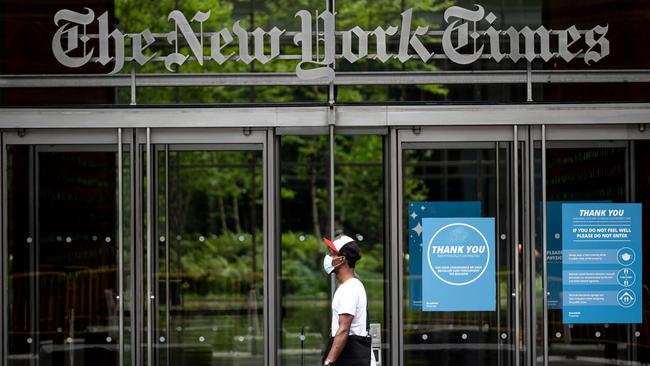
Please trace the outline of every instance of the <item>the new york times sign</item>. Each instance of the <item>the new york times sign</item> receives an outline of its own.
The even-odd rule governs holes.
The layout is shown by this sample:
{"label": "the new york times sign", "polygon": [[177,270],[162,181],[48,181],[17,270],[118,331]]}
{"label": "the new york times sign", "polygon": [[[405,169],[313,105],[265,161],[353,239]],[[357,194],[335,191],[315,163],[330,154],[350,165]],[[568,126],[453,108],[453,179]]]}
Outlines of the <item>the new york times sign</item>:
{"label": "the new york times sign", "polygon": [[[123,67],[126,59],[125,38],[131,38],[130,58],[142,66],[155,58],[164,60],[165,67],[172,72],[175,65],[183,65],[192,55],[201,66],[210,61],[221,65],[227,62],[268,63],[281,56],[280,37],[287,31],[274,27],[268,31],[258,27],[250,32],[236,21],[231,29],[225,28],[209,34],[203,33],[203,23],[210,18],[210,12],[197,12],[189,19],[177,9],[168,15],[171,30],[165,40],[175,51],[165,55],[156,52],[145,54],[146,50],[154,44],[155,39],[151,31],[146,29],[139,33],[125,34],[117,29],[109,29],[107,11],[96,18],[92,10],[85,7],[85,13],[62,9],[55,14],[54,21],[58,28],[52,39],[52,50],[57,60],[67,67],[78,68],[92,61],[105,65],[113,63],[112,73],[118,73]],[[455,6],[449,7],[443,14],[447,25],[442,34],[442,49],[447,58],[457,64],[471,64],[482,56],[496,62],[506,59],[516,62],[522,58],[531,61],[538,57],[545,61],[558,57],[567,62],[574,60],[580,54],[588,66],[609,55],[608,26],[597,25],[582,33],[574,26],[554,31],[541,26],[534,30],[527,26],[519,30],[511,27],[505,30],[495,29],[492,25],[498,17],[476,4],[474,10]],[[335,15],[328,11],[313,14],[306,10],[300,10],[295,15],[300,24],[300,30],[293,37],[293,44],[301,49],[300,58],[295,67],[296,76],[304,80],[322,80],[333,81],[336,71],[332,68],[336,55],[336,49],[340,47],[342,58],[351,64],[368,57],[382,64],[394,58],[402,62],[430,62],[435,52],[427,48],[422,40],[430,28],[412,25],[412,9],[402,13],[400,25],[378,26],[372,30],[364,30],[358,26],[336,33],[335,28]],[[86,27],[96,21],[98,25],[97,38],[86,35]],[[389,40],[398,41],[398,49],[389,52],[387,45]],[[187,47],[181,48],[181,37]],[[238,52],[232,52],[233,46],[238,46]],[[317,46],[322,52],[314,52]]]}

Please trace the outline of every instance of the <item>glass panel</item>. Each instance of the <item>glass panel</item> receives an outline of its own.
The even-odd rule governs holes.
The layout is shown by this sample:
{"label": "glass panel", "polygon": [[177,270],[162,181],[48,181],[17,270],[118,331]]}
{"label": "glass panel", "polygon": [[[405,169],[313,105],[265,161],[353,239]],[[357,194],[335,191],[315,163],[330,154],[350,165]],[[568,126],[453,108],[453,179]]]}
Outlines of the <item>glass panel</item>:
{"label": "glass panel", "polygon": [[[107,12],[107,30],[119,29],[123,34],[137,34],[149,28],[157,40],[143,51],[144,57],[158,56],[144,65],[124,61],[119,73],[130,73],[132,63],[137,73],[180,73],[294,72],[301,59],[301,48],[294,44],[294,33],[301,30],[300,19],[294,16],[300,10],[310,10],[313,19],[315,12],[325,10],[325,0],[221,1],[216,5],[207,1],[126,1],[68,0],[45,4],[38,1],[3,1],[0,22],[0,74],[105,74],[113,70],[114,62],[95,62],[99,56],[99,40],[94,35],[85,43],[81,40],[75,44],[63,41],[63,48],[70,46],[69,56],[79,58],[84,54],[83,45],[94,50],[92,59],[80,67],[72,68],[62,66],[52,53],[52,40],[59,27],[53,22],[57,10],[67,9],[85,14],[84,6],[93,10],[93,21],[85,28],[89,34],[98,34],[98,17]],[[461,54],[470,55],[482,47],[486,56],[496,49],[485,32],[490,26],[500,32],[497,57],[478,58],[472,62],[462,63],[448,59],[440,33],[449,27],[454,18],[444,19],[445,11],[453,5],[476,11],[474,0],[441,1],[433,0],[337,0],[336,28],[340,32],[359,26],[366,32],[381,28],[396,27],[396,33],[386,36],[386,53],[392,55],[383,62],[373,56],[377,55],[376,36],[368,34],[367,56],[355,62],[340,56],[336,61],[336,71],[473,71],[526,70],[528,62],[522,57],[515,61],[507,55],[501,59],[498,53],[511,54],[510,37],[504,32],[511,27],[518,32],[527,27],[536,30],[541,26],[554,31],[548,38],[548,52],[554,56],[540,58],[545,47],[538,36],[534,37],[532,70],[595,70],[650,69],[647,47],[638,47],[650,41],[645,25],[650,18],[650,3],[643,0],[628,0],[623,7],[616,0],[571,2],[552,0],[502,1],[492,0],[480,1],[485,12],[475,28],[479,31],[476,42],[467,31],[466,45],[457,49]],[[525,83],[505,85],[508,90],[486,95],[481,87],[459,87],[433,84],[429,85],[347,86],[339,95],[342,101],[432,101],[447,100],[489,102],[525,101]],[[321,87],[296,87],[283,85],[272,87],[228,87],[225,92],[211,88],[172,88],[172,96],[150,89],[138,92],[146,103],[264,102],[326,101],[328,91]],[[191,48],[183,38],[177,50],[189,58],[182,63],[165,66],[165,56],[176,52],[176,47],[164,38],[174,27],[167,15],[175,9],[182,11],[188,21],[199,11],[211,13],[201,27],[204,32],[217,32],[225,28],[234,39],[222,48],[222,55],[235,55],[220,64],[211,58],[211,37],[205,35],[202,46],[203,65],[199,64]],[[79,89],[64,93],[44,92],[32,89],[2,89],[0,103],[7,105],[82,104],[129,103],[128,93],[110,88],[89,88],[87,94]],[[279,37],[279,56],[265,63],[255,60],[248,63],[239,60],[238,38],[233,29],[236,21],[249,32],[258,26],[268,32],[274,27],[287,31]],[[413,46],[408,46],[411,57],[403,63],[397,57],[400,47],[401,12],[413,8],[411,32],[420,26],[437,33],[417,36],[426,52],[434,55],[424,63]],[[638,100],[649,93],[645,85],[620,85],[614,94],[606,83],[587,93],[592,101]],[[565,85],[544,86],[545,92],[535,101],[584,101],[583,87],[575,86],[577,93],[565,91]],[[575,43],[568,37],[570,55],[556,56],[560,47],[558,33],[572,26],[579,30]],[[124,56],[132,57],[133,38],[127,35],[124,39]],[[526,49],[525,36],[518,35],[519,52]],[[341,53],[343,40],[340,33],[335,41],[337,53]],[[351,53],[359,53],[356,36],[352,36]],[[116,53],[110,41],[109,54],[100,59],[113,58]],[[595,41],[588,41],[587,33],[596,27],[604,27],[591,34]],[[248,54],[253,58],[253,41],[250,36]],[[586,52],[597,57],[586,63]],[[495,16],[490,24],[486,19],[490,12]],[[192,27],[197,33],[201,28],[195,21]],[[609,43],[600,42],[603,31]],[[320,46],[317,56],[322,57],[324,49]],[[265,55],[271,54],[268,45]],[[315,45],[312,53],[317,54]]]}
{"label": "glass panel", "polygon": [[388,362],[388,344],[390,331],[387,311],[389,302],[387,287],[389,273],[385,258],[386,254],[385,221],[385,185],[383,160],[384,146],[384,137],[375,135],[371,136],[337,136],[335,156],[336,222],[337,230],[354,238],[362,251],[362,258],[356,265],[356,273],[364,285],[368,298],[370,323],[377,323],[381,325],[382,352],[381,361]]}
{"label": "glass panel", "polygon": [[118,289],[117,192],[117,164],[115,148],[109,147],[11,145],[7,147],[8,231],[9,267],[8,361],[10,365],[84,365],[90,362],[97,365],[116,365],[118,361],[119,325]]}
{"label": "glass panel", "polygon": [[[647,192],[649,188],[648,161],[650,154],[650,142],[644,141],[549,141],[546,153],[547,221],[547,246],[549,306],[548,314],[549,360],[551,364],[578,365],[587,359],[599,364],[648,363],[650,344],[642,331],[648,327],[647,277],[639,275],[638,280],[642,282],[643,294],[639,294],[638,302],[642,300],[643,323],[638,324],[618,323],[614,319],[607,321],[608,314],[603,313],[603,322],[584,324],[564,324],[563,319],[564,294],[562,293],[564,280],[563,263],[566,259],[561,250],[559,255],[553,251],[563,249],[562,229],[563,219],[559,218],[562,203],[592,202],[605,203],[642,203],[643,223],[647,220],[650,201]],[[614,289],[621,290],[617,284],[592,284],[589,288],[596,292]],[[542,340],[541,305],[538,303],[538,339]],[[648,251],[649,242],[647,230],[643,230],[642,247],[644,252]],[[646,269],[649,264],[646,256],[641,265]],[[542,273],[539,269],[537,281],[541,283]],[[541,252],[541,243],[537,250]]]}
{"label": "glass panel", "polygon": [[157,219],[155,262],[156,302],[157,313],[154,338],[155,356],[162,365],[190,364],[198,366],[207,365],[260,365],[264,361],[263,276],[263,166],[262,151],[243,151],[203,150],[170,145],[157,145],[155,180],[154,187],[157,193],[155,212]]}
{"label": "glass panel", "polygon": [[620,83],[570,83],[538,84],[533,86],[533,100],[537,102],[560,103],[568,101],[581,102],[587,103],[594,102],[648,102],[650,99],[650,83],[636,83],[631,80],[630,82]]}
{"label": "glass panel", "polygon": [[[462,145],[454,147],[447,144],[438,148],[433,144],[428,148],[404,148],[403,153],[403,185],[404,215],[403,219],[404,247],[404,280],[403,319],[404,365],[429,365],[433,359],[440,365],[457,365],[486,363],[498,365],[511,365],[514,334],[514,309],[510,295],[513,277],[513,255],[511,197],[509,193],[511,189],[511,144],[502,143],[485,143],[482,147]],[[427,301],[423,298],[425,270],[429,270],[422,263],[426,245],[419,246],[427,229],[422,226],[424,217],[496,217],[494,254],[496,293],[474,298],[475,294],[465,294],[455,300],[466,303],[474,301],[489,301],[490,296],[495,296],[496,311],[462,311],[452,306],[442,311],[423,311],[423,306]]]}
{"label": "glass panel", "polygon": [[331,326],[330,311],[330,281],[322,269],[322,262],[326,246],[321,238],[330,233],[329,224],[328,188],[329,184],[329,140],[327,136],[282,136],[280,142],[281,222],[281,328],[280,361],[282,366],[315,365],[321,363],[321,352],[325,346]]}

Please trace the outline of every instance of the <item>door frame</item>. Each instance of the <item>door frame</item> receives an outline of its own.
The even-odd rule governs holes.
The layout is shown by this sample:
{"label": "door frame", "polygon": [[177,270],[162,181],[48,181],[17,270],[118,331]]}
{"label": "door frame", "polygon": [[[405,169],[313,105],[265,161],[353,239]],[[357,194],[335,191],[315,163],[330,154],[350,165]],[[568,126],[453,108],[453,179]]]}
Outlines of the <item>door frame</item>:
{"label": "door frame", "polygon": [[[267,257],[276,258],[265,264],[269,271],[264,274],[265,298],[274,297],[274,301],[265,302],[265,330],[277,329],[279,325],[279,299],[277,275],[279,267],[279,233],[276,223],[269,222],[268,218],[278,217],[279,204],[278,189],[278,144],[272,130],[327,128],[332,122],[339,126],[363,130],[389,128],[387,158],[385,162],[389,198],[385,203],[390,217],[389,234],[390,241],[388,269],[390,276],[391,354],[390,360],[393,365],[402,365],[401,348],[401,286],[400,235],[401,205],[396,203],[401,197],[398,166],[401,137],[409,130],[416,131],[418,126],[439,126],[447,130],[446,137],[450,141],[465,140],[469,137],[485,139],[502,130],[512,130],[512,141],[530,140],[542,146],[543,183],[545,188],[545,149],[547,141],[596,139],[603,140],[649,139],[650,133],[639,131],[650,123],[650,103],[604,103],[592,104],[469,105],[371,106],[334,106],[334,122],[329,118],[328,107],[167,108],[7,108],[0,115],[2,148],[0,152],[2,189],[0,211],[2,218],[2,249],[0,253],[1,304],[0,329],[4,335],[7,329],[6,216],[7,188],[6,181],[6,145],[24,138],[19,136],[28,128],[26,136],[36,143],[48,145],[59,143],[68,144],[105,143],[128,147],[134,152],[133,130],[139,130],[138,138],[145,140],[141,132],[151,128],[150,143],[166,136],[172,141],[178,141],[172,136],[180,132],[198,131],[202,128],[218,131],[228,127],[235,130],[266,131],[264,139],[265,202],[269,205],[263,210],[267,218],[264,223]],[[278,365],[279,334],[266,340],[265,364],[271,366]],[[6,361],[8,352],[6,336],[0,344],[0,360]],[[548,363],[546,331],[544,332],[544,363]],[[143,166],[131,164],[132,189],[135,184],[134,169]],[[543,227],[547,226],[544,204],[542,210]],[[542,242],[546,245],[545,230],[542,230]],[[199,133],[194,136],[199,140],[205,136]],[[545,258],[543,272],[546,276]],[[546,200],[543,188],[543,204]],[[538,341],[536,333],[533,345]]]}
{"label": "door frame", "polygon": [[[7,171],[7,145],[30,145],[34,147],[33,163],[35,171],[31,174],[30,183],[34,181],[35,187],[30,187],[30,191],[38,192],[38,152],[103,151],[115,151],[118,155],[117,193],[122,197],[122,171],[121,166],[122,146],[117,144],[121,137],[116,133],[116,129],[74,129],[70,130],[50,129],[31,129],[25,130],[1,131],[0,167],[2,198],[0,208],[0,216],[2,216],[2,244],[0,256],[0,283],[2,290],[0,297],[0,312],[0,332],[2,340],[0,346],[0,361],[5,365],[8,361],[8,337],[3,336],[8,334],[8,226],[7,213],[8,194]],[[124,352],[123,295],[124,260],[123,253],[124,245],[122,225],[118,225],[118,306],[119,325],[118,356],[121,366]],[[123,204],[122,200],[118,199],[118,222],[122,222],[121,218]],[[38,343],[38,333],[36,333],[36,340],[31,344],[32,351]],[[38,199],[33,197],[36,210],[35,216],[38,211]],[[38,321],[30,327],[38,332]],[[35,223],[33,235],[37,235],[37,223]],[[37,291],[34,298],[38,298]]]}
{"label": "door frame", "polygon": [[[547,159],[546,154],[548,150],[556,148],[609,147],[623,147],[626,151],[625,162],[626,198],[628,202],[635,202],[635,160],[634,147],[636,141],[650,140],[650,131],[646,131],[646,123],[616,123],[612,121],[608,123],[595,124],[588,127],[573,125],[542,125],[534,131],[534,143],[541,149],[541,179],[542,189],[541,236],[543,253],[547,253],[547,192],[546,185],[547,169]],[[549,341],[548,326],[548,298],[543,296],[542,320],[541,324],[543,328],[541,341],[543,357],[543,366],[548,366]],[[547,256],[543,255],[542,281],[544,294],[548,295],[547,288],[548,281]],[[635,358],[638,351],[636,345],[627,350],[629,359]],[[628,324],[628,334],[632,340],[632,333],[638,328],[638,324]],[[537,343],[537,333],[535,333],[535,346]],[[533,272],[533,282],[535,274]]]}
{"label": "door frame", "polygon": [[[266,365],[273,366],[277,364],[277,345],[280,333],[277,326],[279,277],[278,242],[276,235],[275,223],[271,222],[276,216],[277,191],[276,172],[278,165],[275,159],[277,146],[273,128],[227,128],[149,129],[113,128],[107,129],[92,128],[88,129],[36,129],[3,131],[0,137],[2,149],[0,153],[1,168],[2,202],[0,208],[2,215],[2,244],[0,280],[2,284],[0,330],[3,335],[8,331],[8,271],[7,217],[2,213],[7,212],[7,145],[36,145],[37,150],[56,151],[83,151],[87,150],[116,151],[117,157],[118,251],[119,255],[118,264],[119,351],[118,355],[119,365],[123,365],[126,356],[124,310],[124,280],[126,273],[124,262],[124,233],[125,229],[124,208],[124,151],[135,152],[130,155],[129,173],[132,208],[127,219],[131,226],[131,248],[140,259],[144,253],[151,253],[153,226],[145,227],[142,215],[145,203],[148,222],[152,222],[151,215],[153,206],[150,179],[153,168],[151,159],[143,159],[141,152],[151,152],[153,144],[187,144],[180,148],[207,147],[230,150],[250,149],[262,151],[263,189],[263,233],[264,266],[263,270],[264,312],[264,359]],[[152,300],[151,266],[144,268],[139,261],[131,261],[130,297],[132,301],[131,324],[132,333],[130,344],[132,364],[141,364],[144,359],[140,345],[146,340],[147,344],[145,352],[148,360],[151,360],[153,347],[152,332],[143,341],[144,319],[143,297]],[[8,339],[3,336],[0,347],[2,363],[8,362]],[[147,171],[147,195],[143,190],[144,185],[141,178],[143,171]],[[146,275],[148,282],[146,289],[138,285]],[[148,321],[145,326],[150,329],[152,322]]]}
{"label": "door frame", "polygon": [[[392,364],[404,365],[404,341],[403,337],[404,321],[403,301],[404,297],[404,272],[403,253],[408,244],[404,242],[403,215],[403,153],[404,149],[443,148],[473,148],[479,147],[496,148],[497,170],[498,168],[498,152],[501,148],[500,143],[510,143],[512,147],[508,147],[510,166],[516,166],[519,155],[518,149],[511,148],[526,140],[527,132],[516,125],[476,126],[420,126],[409,128],[391,128],[389,138],[390,160],[390,241],[395,244],[391,246],[390,262],[391,310],[392,328],[391,341],[393,345]],[[509,182],[503,182],[508,184],[512,201],[510,205],[514,209],[519,206],[519,180],[516,169],[510,169]],[[512,235],[510,241],[515,249],[519,236],[518,209],[511,215]],[[513,339],[519,339],[519,313],[510,309],[515,334],[508,337],[508,343]],[[514,260],[514,276],[509,282],[520,283],[518,255],[511,255]],[[518,286],[511,284],[511,290],[514,295],[514,305],[521,301]],[[515,355],[520,353],[518,342],[512,342],[515,349]],[[504,340],[500,337],[497,348],[501,349]],[[519,365],[517,357],[513,357],[514,365]],[[499,179],[497,172],[497,188]],[[509,308],[513,305],[510,301]],[[499,358],[502,352],[498,352]]]}
{"label": "door frame", "polygon": [[[278,357],[278,345],[280,332],[277,326],[279,310],[279,241],[277,237],[275,220],[277,208],[277,180],[275,172],[279,168],[276,159],[276,140],[274,130],[269,128],[143,128],[135,131],[137,145],[134,149],[141,162],[135,164],[146,170],[146,194],[140,193],[140,198],[136,197],[136,202],[142,202],[135,215],[142,220],[142,212],[146,211],[146,220],[150,223],[154,222],[155,206],[153,200],[157,186],[151,179],[157,163],[157,154],[155,159],[142,159],[141,151],[150,156],[153,151],[161,151],[161,146],[174,145],[181,150],[207,149],[212,150],[251,150],[262,151],[263,209],[262,225],[263,235],[263,298],[264,340],[264,365],[276,366]],[[154,358],[153,351],[157,342],[152,326],[156,321],[157,314],[146,310],[146,352],[146,362],[151,365]],[[142,291],[150,305],[155,298],[155,288],[153,282],[154,256],[146,255],[146,267],[140,269],[140,273],[147,278],[146,286]],[[145,253],[153,253],[156,246],[153,239],[157,229],[154,225],[149,225],[145,228],[141,221],[137,226],[146,230],[146,235],[137,235],[137,240],[143,241],[136,245]],[[142,192],[142,179],[136,179],[136,192]],[[137,310],[144,320],[144,304],[138,304]],[[136,177],[143,177],[141,173],[136,172]],[[144,327],[137,328],[142,333]]]}

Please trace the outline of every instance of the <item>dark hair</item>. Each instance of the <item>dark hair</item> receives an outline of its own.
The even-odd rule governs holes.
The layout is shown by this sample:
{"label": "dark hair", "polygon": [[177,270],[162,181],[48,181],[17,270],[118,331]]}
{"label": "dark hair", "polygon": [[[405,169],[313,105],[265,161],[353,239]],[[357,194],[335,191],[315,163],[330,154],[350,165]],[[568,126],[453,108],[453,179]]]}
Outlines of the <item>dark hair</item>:
{"label": "dark hair", "polygon": [[339,251],[339,255],[340,255],[345,257],[350,268],[355,268],[356,262],[361,259],[361,252],[359,247],[356,242],[352,241],[344,245]]}

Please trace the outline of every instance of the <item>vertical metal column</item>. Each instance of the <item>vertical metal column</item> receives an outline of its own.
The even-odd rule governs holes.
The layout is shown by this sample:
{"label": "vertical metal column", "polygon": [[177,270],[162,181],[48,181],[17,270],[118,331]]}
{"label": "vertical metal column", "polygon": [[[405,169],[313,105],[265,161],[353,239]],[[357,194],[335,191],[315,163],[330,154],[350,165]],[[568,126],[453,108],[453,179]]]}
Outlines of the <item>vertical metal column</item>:
{"label": "vertical metal column", "polygon": [[171,338],[171,324],[170,307],[171,303],[170,286],[170,233],[169,186],[169,145],[165,143],[165,195],[165,234],[164,238],[165,248],[165,335],[166,339],[165,346],[165,359],[166,365],[171,365],[171,350],[170,346]]}
{"label": "vertical metal column", "polygon": [[130,77],[130,90],[131,96],[130,105],[136,105],[136,65],[135,60],[132,60],[131,64]]}
{"label": "vertical metal column", "polygon": [[264,366],[274,366],[278,364],[278,354],[279,340],[281,335],[279,323],[279,298],[278,293],[280,289],[278,285],[279,273],[279,232],[278,228],[279,222],[279,200],[280,196],[279,189],[279,165],[275,158],[280,156],[277,150],[279,146],[276,142],[275,130],[267,130],[263,150],[263,179],[264,183],[263,196],[264,207],[263,212],[263,225],[264,245],[263,250],[264,258],[263,281],[264,293],[264,319],[265,323]]}
{"label": "vertical metal column", "polygon": [[403,356],[402,352],[403,346],[402,330],[403,326],[402,317],[402,292],[401,279],[402,274],[401,270],[402,264],[401,239],[401,205],[402,199],[401,194],[401,149],[399,141],[398,129],[389,129],[389,141],[390,199],[388,203],[388,207],[390,212],[390,237],[389,244],[390,258],[389,267],[390,309],[391,331],[390,335],[391,353],[391,365],[398,366],[403,364]]}
{"label": "vertical metal column", "polygon": [[[629,176],[630,176],[629,193],[629,202],[633,203],[636,202],[636,164],[635,141],[630,139],[629,144],[629,167],[630,171]],[[638,338],[634,335],[637,331],[637,324],[629,324],[628,327],[627,341],[628,345],[628,358],[631,362],[638,358]]]}
{"label": "vertical metal column", "polygon": [[147,220],[146,224],[147,228],[146,235],[146,253],[144,257],[147,261],[146,272],[147,314],[147,366],[153,366],[152,336],[153,334],[153,318],[154,314],[152,310],[154,300],[153,289],[153,272],[152,263],[153,259],[152,240],[152,236],[154,231],[153,214],[153,179],[152,172],[153,154],[151,140],[151,128],[146,128],[146,150],[147,154],[146,165],[146,187],[147,195],[146,199],[147,209]]}
{"label": "vertical metal column", "polygon": [[122,138],[123,138],[122,128],[118,128],[117,131],[118,137],[117,141],[118,147],[117,161],[118,197],[118,279],[118,293],[117,298],[118,302],[119,332],[119,347],[118,351],[119,355],[118,364],[120,366],[124,366],[124,299],[124,250],[123,241],[124,237],[123,222],[123,154]]}
{"label": "vertical metal column", "polygon": [[[37,351],[36,345],[40,343],[39,337],[37,316],[39,316],[39,298],[38,281],[35,275],[39,267],[39,254],[38,250],[40,245],[39,212],[39,171],[40,165],[37,146],[29,146],[29,162],[28,166],[29,172],[29,232],[33,239],[29,251],[29,270],[30,274],[29,281],[30,314],[29,321],[29,337],[33,339],[29,346],[30,354],[35,355]],[[73,351],[74,343],[74,322],[71,322],[70,337],[73,341],[69,343],[70,359],[73,360],[74,355]],[[36,365],[35,358],[30,358],[29,365]]]}
{"label": "vertical metal column", "polygon": [[[149,339],[151,339],[151,347],[158,343],[160,326],[160,318],[159,314],[160,306],[160,297],[159,278],[158,279],[160,255],[158,236],[159,231],[158,222],[160,206],[158,203],[159,181],[157,173],[158,171],[158,146],[151,145],[152,149],[149,161],[151,166],[151,189],[147,191],[151,194],[151,220],[148,226],[148,236],[150,237],[151,249],[151,254],[147,256],[148,262],[151,266],[151,292],[149,297],[151,299],[149,312],[151,315],[151,325],[152,333]],[[155,352],[151,350],[152,354],[151,365],[159,365],[160,355],[157,348]]]}
{"label": "vertical metal column", "polygon": [[8,255],[7,214],[7,187],[6,180],[7,158],[7,152],[4,137],[5,133],[0,133],[0,144],[1,148],[0,155],[0,190],[1,188],[0,199],[1,202],[0,207],[1,230],[0,259],[0,312],[0,364],[7,365],[8,343],[8,308],[7,304],[8,300],[8,263],[7,259]]}
{"label": "vertical metal column", "polygon": [[527,97],[526,101],[528,102],[532,102],[533,101],[532,90],[532,64],[529,60],[527,63],[526,78],[527,93]]}
{"label": "vertical metal column", "polygon": [[[329,142],[329,176],[330,208],[330,237],[333,241],[336,233],[335,224],[336,220],[335,205],[335,181],[334,177],[335,173],[335,126],[336,122],[335,109],[335,87],[331,81],[328,87],[328,106]],[[334,297],[336,286],[336,280],[335,276],[330,276],[330,300]],[[335,0],[327,0],[327,10],[333,14],[335,14]],[[334,63],[329,66],[334,69],[336,64]]]}
{"label": "vertical metal column", "polygon": [[522,264],[521,268],[523,277],[522,282],[522,311],[523,316],[522,337],[523,352],[522,350],[523,361],[523,365],[530,366],[531,347],[530,336],[530,294],[531,290],[530,283],[530,262],[529,258],[530,244],[530,219],[529,214],[530,194],[529,169],[530,155],[528,150],[530,125],[523,128],[523,143],[520,157],[521,171],[521,226],[522,230],[520,239]]}
{"label": "vertical metal column", "polygon": [[[500,245],[500,227],[501,219],[500,204],[501,200],[500,193],[500,164],[499,143],[498,140],[495,144],[495,186],[496,208],[496,216],[495,223],[496,229],[495,233],[497,237],[495,238],[496,242],[495,249],[495,264],[496,268],[497,284],[500,283],[498,279],[500,266],[499,243]],[[497,325],[498,330],[497,335],[497,365],[502,366],[502,349],[504,340],[499,336],[501,332],[501,316],[500,301],[501,293],[500,286],[496,285],[496,301],[497,307],[496,311]]]}
{"label": "vertical metal column", "polygon": [[140,150],[137,129],[132,129],[131,154],[131,179],[130,183],[131,187],[131,202],[133,202],[131,212],[131,234],[132,256],[130,265],[131,269],[131,337],[131,358],[133,366],[142,366],[142,322],[143,318],[142,285],[142,261],[143,255],[142,242],[142,153]]}
{"label": "vertical metal column", "polygon": [[515,366],[520,366],[520,325],[519,302],[519,215],[519,196],[518,157],[518,126],[514,124],[513,129],[513,158],[512,156],[513,164],[513,223],[514,260],[514,280],[512,296],[514,297],[514,318],[515,322],[514,337],[514,348],[515,352],[514,356]]}
{"label": "vertical metal column", "polygon": [[[334,177],[335,173],[335,137],[334,124],[330,124],[329,127],[329,187],[330,197],[329,201],[330,205],[329,209],[330,213],[330,237],[333,241],[336,233],[335,226],[335,181]],[[336,287],[336,276],[330,276],[330,299],[333,299]]]}
{"label": "vertical metal column", "polygon": [[528,126],[527,152],[528,162],[526,171],[528,184],[526,201],[528,206],[528,217],[527,221],[528,229],[527,259],[528,275],[527,280],[529,291],[527,297],[527,308],[528,315],[527,334],[528,346],[530,349],[529,365],[535,365],[537,357],[536,356],[537,352],[536,333],[537,324],[536,311],[536,292],[535,288],[536,276],[536,266],[535,259],[536,243],[535,236],[536,232],[535,227],[536,220],[535,199],[535,178],[534,139],[533,126]]}
{"label": "vertical metal column", "polygon": [[[390,199],[391,195],[390,186],[391,175],[390,162],[390,130],[386,135],[382,136],[382,166],[384,183],[383,202],[383,210],[384,230],[383,234],[384,244],[384,268],[390,268],[391,252],[390,248],[391,238],[391,226]],[[383,327],[388,335],[392,334],[392,318],[391,314],[392,298],[390,288],[390,271],[384,273],[384,303],[385,301],[384,313],[381,318],[385,325]],[[388,359],[387,363],[390,364],[391,354],[391,350],[390,346],[386,347],[382,346],[381,351],[387,351],[387,356],[381,355],[381,359]],[[391,344],[390,336],[387,336],[385,342]]]}
{"label": "vertical metal column", "polygon": [[542,224],[540,229],[542,236],[542,263],[543,269],[542,267],[543,314],[543,334],[543,366],[548,366],[548,283],[547,260],[547,212],[546,175],[546,125],[541,125],[541,175],[542,185],[541,189],[542,199]]}

